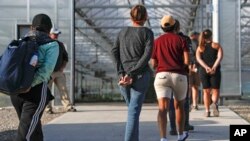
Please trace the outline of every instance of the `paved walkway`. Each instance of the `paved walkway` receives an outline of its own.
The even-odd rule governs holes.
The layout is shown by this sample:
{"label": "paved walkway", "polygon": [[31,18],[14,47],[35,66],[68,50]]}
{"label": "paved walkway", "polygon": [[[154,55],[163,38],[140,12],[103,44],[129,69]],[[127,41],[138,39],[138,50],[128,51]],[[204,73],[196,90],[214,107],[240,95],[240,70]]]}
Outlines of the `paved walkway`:
{"label": "paved walkway", "polygon": [[[48,124],[44,126],[44,131],[45,141],[123,141],[124,132],[126,119],[127,107],[123,104],[84,104],[86,105],[76,106],[78,112],[71,113],[67,113],[55,119]],[[220,109],[220,117],[211,117],[207,118],[203,116],[204,114],[204,108],[201,106],[201,110],[192,112],[190,114],[190,123],[195,126],[195,130],[191,132],[189,137],[186,141],[229,141],[229,125],[232,124],[249,124],[249,123],[227,108],[222,106]],[[156,122],[157,108],[156,104],[144,104],[141,115],[140,124],[140,141],[160,141],[159,136],[157,124]],[[168,141],[176,141],[177,136],[168,136]]]}

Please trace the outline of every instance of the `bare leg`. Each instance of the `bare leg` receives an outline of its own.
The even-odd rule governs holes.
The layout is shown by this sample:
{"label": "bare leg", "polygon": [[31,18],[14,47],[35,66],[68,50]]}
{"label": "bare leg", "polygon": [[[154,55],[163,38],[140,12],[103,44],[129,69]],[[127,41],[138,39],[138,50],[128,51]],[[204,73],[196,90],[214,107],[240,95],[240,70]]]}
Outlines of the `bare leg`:
{"label": "bare leg", "polygon": [[177,101],[175,98],[174,100],[175,109],[176,117],[176,123],[177,131],[180,132],[178,133],[182,135],[184,130],[185,115],[184,110],[184,105],[185,99],[180,101]]}
{"label": "bare leg", "polygon": [[[210,103],[211,99],[210,94],[211,90],[209,89],[203,89],[203,94],[204,92],[203,96],[204,94],[204,104],[206,112],[206,113],[210,112]],[[207,115],[207,117],[209,116],[211,115]]]}
{"label": "bare leg", "polygon": [[193,99],[192,103],[193,101],[193,106],[197,106],[198,104],[198,87],[193,85],[192,88],[192,101]]}
{"label": "bare leg", "polygon": [[213,103],[216,103],[217,105],[219,98],[220,94],[219,89],[212,89],[212,99]]}
{"label": "bare leg", "polygon": [[158,115],[157,119],[158,117],[158,124],[160,132],[160,137],[162,138],[166,138],[167,130],[167,113],[169,106],[169,99],[167,98],[161,98],[159,99],[158,100],[158,106],[159,108]]}
{"label": "bare leg", "polygon": [[213,94],[212,95],[212,100],[213,102],[212,107],[214,116],[217,117],[219,116],[218,102],[220,93],[219,94],[219,89],[212,89]]}

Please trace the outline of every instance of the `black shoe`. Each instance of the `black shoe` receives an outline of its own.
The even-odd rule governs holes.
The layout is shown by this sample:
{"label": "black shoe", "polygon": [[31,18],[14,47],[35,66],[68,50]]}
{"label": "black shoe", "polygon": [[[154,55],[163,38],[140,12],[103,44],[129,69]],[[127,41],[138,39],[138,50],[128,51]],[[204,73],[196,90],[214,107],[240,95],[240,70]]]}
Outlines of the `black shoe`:
{"label": "black shoe", "polygon": [[68,109],[67,112],[77,112],[77,110],[73,107],[72,107]]}
{"label": "black shoe", "polygon": [[184,131],[193,131],[194,130],[194,126],[190,125],[186,126],[185,125]]}
{"label": "black shoe", "polygon": [[171,135],[177,135],[177,130],[176,129],[174,130],[170,130],[169,133]]}

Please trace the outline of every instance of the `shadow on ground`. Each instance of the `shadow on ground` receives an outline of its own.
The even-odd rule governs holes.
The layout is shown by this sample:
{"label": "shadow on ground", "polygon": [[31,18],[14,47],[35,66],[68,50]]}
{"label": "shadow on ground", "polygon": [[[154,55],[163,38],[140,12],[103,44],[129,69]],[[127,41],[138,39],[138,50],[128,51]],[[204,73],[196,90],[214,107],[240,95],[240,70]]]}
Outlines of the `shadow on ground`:
{"label": "shadow on ground", "polygon": [[[45,141],[99,141],[97,140],[106,141],[122,141],[124,136],[125,123],[97,123],[75,124],[49,124],[44,127],[44,131]],[[191,122],[195,127],[194,131],[190,132],[190,137],[187,139],[190,141],[195,141],[224,140],[229,140],[229,126],[213,126],[213,121],[207,121],[206,125],[202,122]],[[158,141],[159,139],[158,127],[156,122],[140,122],[140,140],[145,141]],[[168,136],[169,141],[175,140],[178,138],[175,136]],[[207,126],[208,123],[211,126]]]}
{"label": "shadow on ground", "polygon": [[16,130],[7,130],[9,131],[4,131],[0,132],[0,140],[3,141],[13,141],[14,137],[16,134]]}

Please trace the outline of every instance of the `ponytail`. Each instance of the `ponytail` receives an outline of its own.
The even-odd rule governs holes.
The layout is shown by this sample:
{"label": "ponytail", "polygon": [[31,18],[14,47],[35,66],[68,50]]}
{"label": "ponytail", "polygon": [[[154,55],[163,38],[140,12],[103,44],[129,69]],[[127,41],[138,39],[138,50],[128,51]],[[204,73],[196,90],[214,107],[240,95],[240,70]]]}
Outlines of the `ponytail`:
{"label": "ponytail", "polygon": [[204,35],[204,31],[202,31],[199,37],[199,46],[202,51],[205,49],[205,42]]}

